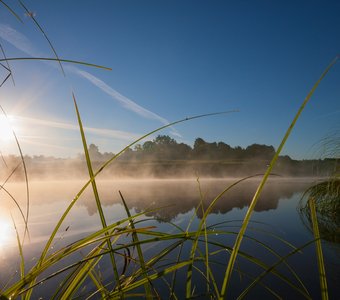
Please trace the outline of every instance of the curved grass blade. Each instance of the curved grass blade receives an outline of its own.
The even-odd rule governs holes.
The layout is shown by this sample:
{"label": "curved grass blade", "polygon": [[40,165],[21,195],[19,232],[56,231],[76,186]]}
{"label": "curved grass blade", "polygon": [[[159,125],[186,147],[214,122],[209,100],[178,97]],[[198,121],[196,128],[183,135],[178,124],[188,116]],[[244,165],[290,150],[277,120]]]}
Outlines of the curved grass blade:
{"label": "curved grass blade", "polygon": [[[181,241],[176,241],[171,245],[170,245],[165,248],[160,252],[149,260],[146,264],[146,268],[151,269],[152,269],[155,264],[159,262],[166,256],[176,249],[176,248],[184,242],[180,240]],[[132,282],[135,278],[137,278],[141,276],[143,272],[142,269],[140,269],[134,272],[130,277],[130,281]],[[147,244],[153,242],[157,242],[161,240],[158,238],[154,238],[147,240],[139,241],[138,244],[142,244],[146,243]],[[151,280],[148,280],[150,276],[146,275],[148,276],[143,276],[147,279],[147,283],[151,285]],[[167,237],[170,240],[174,240],[174,239],[171,235]],[[134,246],[138,243],[134,243],[129,246],[135,245]]]}
{"label": "curved grass blade", "polygon": [[[16,171],[17,171],[21,164],[21,161],[11,172],[4,181],[1,186],[0,189],[4,186],[5,186],[5,185],[10,179]],[[6,166],[8,169],[7,163]]]}
{"label": "curved grass blade", "polygon": [[[132,231],[132,239],[136,244],[137,252],[140,264],[142,271],[142,276],[146,278],[147,278],[147,270],[143,254],[136,231]],[[134,222],[125,200],[121,192],[119,190],[119,194],[121,198],[126,212],[131,221],[130,220],[130,225],[133,230],[135,230],[135,227]],[[149,282],[144,285],[145,290],[145,294],[147,299],[153,299],[152,294]]]}
{"label": "curved grass blade", "polygon": [[16,19],[22,23],[24,22],[22,20],[19,16],[13,9],[2,0],[0,0],[0,1],[8,10]]}
{"label": "curved grass blade", "polygon": [[[63,292],[59,299],[62,300],[73,299],[74,294],[84,281],[88,275],[92,272],[93,268],[97,265],[102,257],[102,256],[97,257],[97,255],[101,255],[100,254],[103,250],[102,248],[106,242],[105,240],[99,247],[97,247],[91,251],[87,257],[90,257],[95,256],[96,258],[95,259],[91,258],[87,260],[77,268],[78,272],[75,273],[70,279],[67,287]],[[108,253],[112,253],[111,251]]]}
{"label": "curved grass blade", "polygon": [[[209,268],[209,249],[207,231],[207,227],[206,220],[204,220],[203,225],[204,234],[205,244],[205,259],[206,273],[205,275],[207,287],[207,293],[209,292],[210,288]],[[197,182],[199,191],[200,199],[200,204],[202,212],[202,215],[204,215],[204,207],[203,203],[204,197],[201,186],[200,181],[198,176],[197,178]]]}
{"label": "curved grass blade", "polygon": [[[217,283],[213,274],[211,267],[211,261],[206,259],[207,254],[208,255],[210,256],[210,253],[204,253],[204,254],[198,249],[201,255],[201,257],[205,265],[206,269],[206,274],[204,274],[202,275],[206,278],[207,286],[207,294],[211,293],[210,290],[211,289],[210,287],[211,285],[213,286],[217,299],[219,296],[219,290],[217,286]],[[204,236],[204,243],[207,244],[208,244],[207,233],[205,229]],[[206,275],[207,273],[208,275],[208,276]]]}
{"label": "curved grass blade", "polygon": [[101,294],[101,298],[103,299],[107,298],[108,292],[106,288],[105,287],[95,275],[93,270],[89,272],[89,276],[94,284],[96,288],[96,292]]}
{"label": "curved grass blade", "polygon": [[5,78],[0,85],[0,89],[1,88],[11,75],[11,71],[1,63],[0,62],[0,66],[1,66],[6,69],[9,73],[8,74]]}
{"label": "curved grass blade", "polygon": [[[94,273],[94,270],[89,269],[91,270],[88,271],[88,275],[91,279],[96,288],[97,293],[99,293],[102,295],[102,299],[105,299],[107,295],[107,291],[105,288],[101,283]],[[59,288],[55,291],[53,297],[52,295],[51,300],[53,300],[60,299],[61,295],[63,295],[63,294],[62,290],[66,288],[66,286],[67,282],[71,280],[70,278],[74,275],[73,274],[72,272],[63,282],[64,283],[59,284]],[[80,267],[81,265],[77,266]]]}
{"label": "curved grass blade", "polygon": [[221,295],[220,299],[224,299],[226,295],[227,287],[231,277],[232,272],[237,256],[240,246],[251,216],[261,193],[268,178],[290,134],[305,107],[314,93],[314,92],[320,83],[329,71],[336,63],[339,57],[337,56],[327,67],[306,97],[300,107],[291,123],[284,136],[262,179],[254,195],[251,203],[248,209],[241,228],[235,242],[228,264],[225,274],[221,290]]}
{"label": "curved grass blade", "polygon": [[[25,161],[21,147],[15,132],[12,128],[12,133],[15,139],[16,144],[19,152],[24,171],[25,180],[26,190],[26,207],[25,227],[24,238],[22,239],[25,239],[26,234],[29,236],[28,224],[29,214],[30,203],[29,188],[28,174]],[[1,105],[0,104],[0,108],[3,114],[8,121],[8,117],[5,111]]]}
{"label": "curved grass blade", "polygon": [[328,294],[327,281],[324,262],[323,258],[323,254],[322,250],[320,233],[319,231],[317,217],[315,204],[313,198],[310,198],[308,202],[310,208],[310,212],[313,229],[313,233],[315,238],[316,248],[318,266],[321,294],[321,298],[324,300],[328,300]]}
{"label": "curved grass blade", "polygon": [[12,219],[16,234],[17,242],[19,250],[20,262],[20,273],[21,279],[24,278],[25,274],[25,261],[23,251],[23,244],[21,243],[17,227],[16,226],[13,216],[12,217],[11,215]]}
{"label": "curved grass blade", "polygon": [[112,69],[107,67],[95,64],[85,62],[81,61],[72,60],[59,58],[59,59],[54,58],[42,57],[22,57],[8,58],[8,57],[5,59],[0,59],[0,62],[7,61],[37,61],[35,60],[44,61],[53,61],[70,63],[74,64],[78,64],[89,67],[93,67],[97,68],[111,71]]}
{"label": "curved grass blade", "polygon": [[1,151],[0,152],[1,159],[4,164],[7,169],[8,167],[8,166],[5,159],[4,158],[4,157]]}
{"label": "curved grass blade", "polygon": [[[168,274],[174,272],[172,271],[180,269],[190,264],[190,261],[183,261],[175,265],[169,267],[159,272],[149,275],[148,274],[148,278],[143,278],[135,282],[130,284],[127,286],[123,288],[123,292],[131,291],[132,290],[150,281],[152,281],[158,278],[163,277]],[[117,292],[114,292],[109,295],[112,297],[118,296]]]}
{"label": "curved grass blade", "polygon": [[7,65],[7,67],[3,66],[4,67],[10,72],[11,77],[14,87],[15,85],[15,83],[12,71],[8,61],[7,62],[7,58],[4,50],[1,44],[0,43],[0,47],[1,53],[2,53],[4,58],[6,61],[5,61]]}
{"label": "curved grass blade", "polygon": [[12,194],[2,185],[0,185],[0,190],[3,190],[13,201],[19,210],[21,216],[23,219],[25,225],[26,223],[26,218],[23,211],[22,210],[19,204]]}

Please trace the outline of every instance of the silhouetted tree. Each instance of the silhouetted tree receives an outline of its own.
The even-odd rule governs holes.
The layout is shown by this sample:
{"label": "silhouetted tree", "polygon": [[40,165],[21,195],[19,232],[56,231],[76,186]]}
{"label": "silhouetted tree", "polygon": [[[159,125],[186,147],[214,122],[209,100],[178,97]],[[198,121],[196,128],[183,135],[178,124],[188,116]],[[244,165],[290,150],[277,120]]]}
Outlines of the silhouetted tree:
{"label": "silhouetted tree", "polygon": [[102,155],[99,151],[99,150],[98,146],[94,144],[90,144],[88,149],[91,160],[96,161],[100,161],[102,157]]}
{"label": "silhouetted tree", "polygon": [[275,152],[275,150],[273,146],[262,145],[258,144],[252,144],[246,148],[246,157],[249,158],[253,158],[270,159],[274,156]]}
{"label": "silhouetted tree", "polygon": [[217,159],[218,157],[218,150],[217,143],[215,142],[210,143],[206,142],[201,138],[197,138],[195,141],[194,145],[193,154],[195,158],[208,159]]}
{"label": "silhouetted tree", "polygon": [[172,150],[171,157],[172,159],[176,159],[180,160],[189,159],[191,158],[192,148],[186,144],[184,143],[179,143],[181,144],[176,144],[171,146],[171,152]]}
{"label": "silhouetted tree", "polygon": [[157,145],[164,145],[166,146],[173,145],[177,144],[176,140],[175,140],[167,135],[159,135],[152,141]]}
{"label": "silhouetted tree", "polygon": [[150,153],[154,151],[155,147],[155,143],[151,141],[147,141],[143,144],[142,148],[145,153]]}

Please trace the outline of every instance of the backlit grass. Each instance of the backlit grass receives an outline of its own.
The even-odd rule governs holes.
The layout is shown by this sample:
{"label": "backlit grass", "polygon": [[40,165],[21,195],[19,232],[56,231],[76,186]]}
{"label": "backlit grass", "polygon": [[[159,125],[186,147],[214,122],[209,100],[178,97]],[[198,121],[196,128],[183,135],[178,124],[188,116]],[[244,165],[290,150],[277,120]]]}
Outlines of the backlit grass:
{"label": "backlit grass", "polygon": [[[312,223],[315,239],[302,246],[289,245],[292,250],[284,256],[268,245],[246,234],[256,204],[283,148],[303,111],[320,83],[340,57],[336,57],[328,66],[314,85],[296,113],[264,175],[255,175],[240,179],[229,185],[216,196],[208,207],[204,209],[201,200],[192,216],[194,220],[199,209],[203,213],[197,227],[193,227],[191,221],[183,228],[169,222],[174,229],[171,233],[159,231],[156,227],[148,225],[145,215],[149,210],[132,215],[128,208],[128,200],[120,193],[127,217],[113,223],[107,223],[96,183],[96,177],[129,148],[148,136],[171,126],[198,118],[231,113],[235,110],[223,112],[210,113],[181,119],[151,131],[130,144],[100,166],[97,170],[93,170],[81,117],[74,93],[69,98],[74,101],[75,110],[85,155],[89,178],[79,191],[61,216],[50,235],[39,257],[32,268],[27,269],[24,257],[25,245],[27,241],[29,218],[29,179],[19,141],[14,134],[24,167],[27,190],[27,203],[26,211],[20,207],[16,199],[12,197],[23,218],[26,228],[23,236],[17,231],[18,250],[20,257],[20,278],[0,290],[0,299],[32,299],[34,291],[44,282],[53,280],[55,288],[51,293],[51,299],[68,299],[77,298],[86,299],[97,298],[118,299],[134,297],[163,298],[165,294],[171,299],[191,299],[199,296],[214,299],[225,299],[233,288],[233,280],[237,275],[248,279],[250,284],[240,293],[239,298],[244,298],[255,286],[260,286],[274,297],[282,297],[275,290],[275,286],[270,286],[261,279],[271,275],[297,293],[298,297],[310,299],[311,295],[292,265],[288,264],[288,258],[294,255],[310,244],[316,243],[322,299],[327,299],[328,292],[320,238],[319,215],[323,215],[332,204],[325,205],[316,201],[309,202],[310,219]],[[237,230],[222,226],[219,230],[213,229],[216,224],[208,224],[208,215],[221,197],[240,183],[256,176],[263,176],[253,197],[241,226]],[[102,227],[96,231],[59,249],[51,251],[51,247],[54,243],[64,221],[84,192],[91,184]],[[55,58],[10,58],[6,56],[0,62],[8,63],[12,60],[49,60],[57,62],[63,71],[62,63],[79,63],[85,66],[107,68],[92,64],[79,62],[60,58],[50,40],[36,19],[32,16],[34,23],[43,34],[52,50]],[[240,248],[244,240],[253,242],[264,251],[276,256],[276,262],[270,264]],[[237,264],[240,259],[260,269],[261,273],[255,276]],[[311,193],[311,199],[320,199],[326,183],[321,183]],[[97,266],[105,265],[109,262],[112,267],[110,275],[103,278]],[[158,244],[157,252],[148,258],[143,251],[146,247],[153,247]],[[65,264],[73,255],[82,253],[82,258]],[[218,278],[215,270],[223,268],[223,278]],[[182,295],[175,292],[180,284],[185,287]],[[19,17],[8,5],[0,1],[17,18]],[[339,181],[334,181],[334,190],[339,191]],[[283,238],[275,236],[282,244],[289,244]],[[203,289],[195,287],[201,282],[205,282]],[[221,237],[217,242],[213,237],[217,234]],[[30,12],[23,3],[19,1],[25,10]],[[284,273],[278,266],[286,267]],[[0,186],[5,190],[6,181]],[[216,258],[223,256],[223,261]],[[201,192],[200,197],[205,197]],[[234,242],[230,243],[230,237]]]}

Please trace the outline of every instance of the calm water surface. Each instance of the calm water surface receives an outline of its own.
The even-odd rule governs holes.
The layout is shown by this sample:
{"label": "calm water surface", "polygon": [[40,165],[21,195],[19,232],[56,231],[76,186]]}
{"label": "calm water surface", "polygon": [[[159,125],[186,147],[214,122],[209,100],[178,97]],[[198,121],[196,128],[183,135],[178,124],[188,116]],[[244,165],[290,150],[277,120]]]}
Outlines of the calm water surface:
{"label": "calm water surface", "polygon": [[[185,230],[192,219],[191,230],[196,228],[202,215],[202,209],[198,210],[195,217],[195,209],[202,199],[204,208],[222,191],[236,180],[226,179],[205,179],[198,182],[194,179],[186,180],[104,180],[97,183],[108,224],[126,217],[118,192],[122,192],[132,214],[155,208],[142,218],[151,218],[139,226],[155,226],[155,230],[165,232],[180,232],[176,228],[168,223],[170,221]],[[257,205],[247,232],[248,238],[244,239],[240,250],[270,265],[278,261],[276,256],[260,243],[268,246],[282,256],[286,255],[293,250],[292,245],[299,247],[314,239],[302,220],[296,208],[303,193],[313,182],[309,179],[279,179],[270,180]],[[34,264],[59,218],[67,206],[83,185],[80,181],[47,181],[30,183],[31,200],[29,225],[30,240],[25,243],[24,250],[27,268]],[[229,191],[218,201],[208,218],[207,225],[217,233],[210,240],[231,247],[242,220],[246,212],[247,207],[257,187],[258,180],[249,180],[238,185]],[[2,202],[0,230],[0,289],[14,282],[18,275],[19,258],[15,235],[10,215],[11,213],[22,233],[22,222],[16,206],[4,191],[1,191]],[[63,224],[53,245],[51,251],[62,247],[101,228],[100,220],[90,188],[81,197]],[[314,243],[286,260],[303,282],[312,298],[318,299],[320,294]],[[276,293],[284,298],[301,300],[302,296],[286,283],[274,276],[268,275],[262,280],[262,284],[251,290],[247,298],[252,299],[260,297],[273,298],[264,286],[268,286]],[[256,277],[264,270],[240,256],[235,267],[240,272],[235,272],[231,285],[230,298],[236,298],[251,281],[250,277]],[[335,299],[340,290],[337,286],[339,279],[339,246],[323,240],[326,269],[331,298]],[[208,252],[218,251],[211,259],[214,275],[218,286],[222,282],[229,252],[211,244]],[[34,297],[50,298],[51,290],[55,289],[56,282],[50,279],[34,290]],[[25,207],[25,186],[20,183],[6,185],[7,190]],[[200,272],[194,272],[193,284],[197,298],[205,299],[206,284],[201,280]],[[143,248],[146,257],[151,257],[165,246],[160,243],[154,243]],[[162,298],[169,298],[169,290],[162,281],[154,283]],[[103,278],[109,280],[111,268],[105,259],[100,267]],[[298,285],[297,281],[287,267],[282,263],[277,269]],[[191,245],[185,242],[182,254],[183,259],[187,258]],[[184,285],[176,284],[176,295],[184,296]],[[168,262],[176,260],[177,251],[167,257]],[[184,274],[178,273],[178,282],[185,282]],[[219,233],[224,230],[232,232],[227,235]],[[82,257],[81,253],[71,259],[78,259]],[[70,259],[63,264],[70,263]],[[52,270],[60,268],[62,264]]]}

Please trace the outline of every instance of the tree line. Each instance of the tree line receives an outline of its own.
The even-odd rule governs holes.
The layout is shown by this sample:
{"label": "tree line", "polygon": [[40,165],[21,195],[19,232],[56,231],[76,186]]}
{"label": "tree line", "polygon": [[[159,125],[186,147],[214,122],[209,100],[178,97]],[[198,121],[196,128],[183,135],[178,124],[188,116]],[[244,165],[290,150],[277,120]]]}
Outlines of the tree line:
{"label": "tree line", "polygon": [[[159,178],[197,176],[222,177],[245,176],[253,174],[264,173],[275,152],[275,147],[266,145],[253,144],[243,148],[239,146],[233,147],[223,142],[209,142],[197,137],[192,147],[184,143],[179,143],[174,139],[166,135],[159,135],[152,140],[144,142],[126,151],[104,170],[103,175],[127,177],[154,177]],[[44,179],[53,178],[87,178],[88,172],[84,154],[80,154],[76,158],[63,158],[47,157],[42,155],[36,156],[24,156],[25,162],[30,178]],[[329,158],[321,160],[295,160],[286,155],[279,157],[272,172],[284,176],[331,176],[339,171],[338,158]],[[0,165],[0,179],[5,182],[9,178],[23,180],[23,168],[21,158],[14,155],[1,156]],[[93,167],[96,171],[105,162],[115,155],[111,152],[101,152],[96,144],[90,144],[88,149]]]}
{"label": "tree line", "polygon": [[[184,143],[179,143],[174,139],[167,135],[159,135],[151,141],[147,141],[142,144],[137,144],[133,149],[129,149],[122,155],[120,159],[125,160],[133,159],[144,160],[226,160],[247,160],[251,159],[270,160],[276,152],[273,146],[257,144],[253,144],[245,148],[239,146],[233,147],[223,142],[208,142],[201,138],[196,138],[193,147],[190,146]],[[101,153],[95,144],[91,144],[89,147],[90,158],[95,161],[103,161],[108,159],[114,155],[113,153]],[[288,156],[286,159],[290,159]]]}

